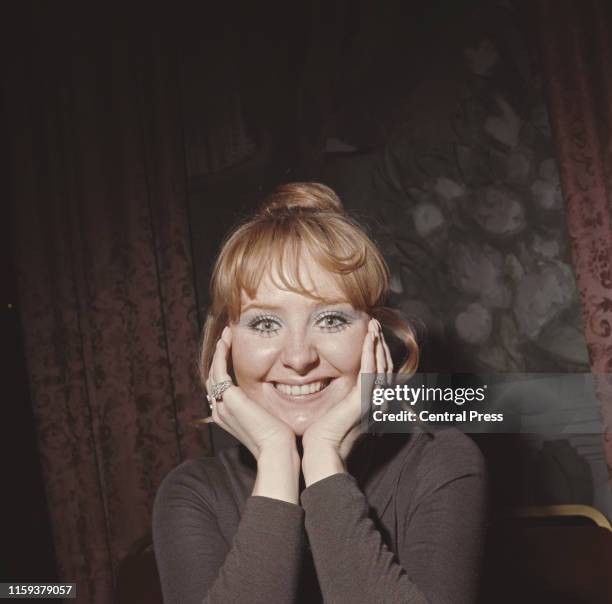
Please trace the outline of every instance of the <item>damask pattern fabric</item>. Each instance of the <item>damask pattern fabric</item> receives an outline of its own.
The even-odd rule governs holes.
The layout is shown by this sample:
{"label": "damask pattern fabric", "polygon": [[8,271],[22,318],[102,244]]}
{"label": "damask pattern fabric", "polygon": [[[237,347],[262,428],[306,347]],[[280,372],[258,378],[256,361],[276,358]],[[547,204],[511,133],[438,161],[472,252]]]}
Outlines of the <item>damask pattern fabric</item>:
{"label": "damask pattern fabric", "polygon": [[548,94],[550,118],[556,138],[569,234],[573,249],[575,271],[583,309],[584,325],[592,372],[598,376],[598,389],[604,423],[604,438],[609,476],[612,480],[612,384],[609,377],[612,371],[612,163],[610,154],[612,147],[612,12],[608,3],[602,0],[590,0],[579,4],[568,1],[539,0],[537,4],[537,37],[540,45],[543,74]]}
{"label": "damask pattern fabric", "polygon": [[[15,221],[20,304],[32,398],[60,577],[78,583],[78,602],[101,603],[113,600],[113,574],[132,544],[150,531],[152,501],[163,476],[184,459],[210,453],[207,437],[190,426],[191,419],[204,411],[195,378],[198,327],[185,199],[184,168],[172,61],[152,39],[132,39],[132,43],[81,39],[75,31],[72,39],[54,40],[46,57],[14,64],[9,79],[17,91],[29,90],[30,105],[18,102],[26,95],[9,95],[15,174]],[[41,30],[53,32],[53,17],[42,10],[34,17]]]}

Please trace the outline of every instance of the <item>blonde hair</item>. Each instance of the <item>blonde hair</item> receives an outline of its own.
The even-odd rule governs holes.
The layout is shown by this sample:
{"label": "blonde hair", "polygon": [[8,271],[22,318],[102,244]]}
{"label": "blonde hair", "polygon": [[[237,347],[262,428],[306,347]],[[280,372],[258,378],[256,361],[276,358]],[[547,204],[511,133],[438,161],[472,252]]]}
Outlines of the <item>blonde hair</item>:
{"label": "blonde hair", "polygon": [[[339,198],[332,189],[320,183],[298,183],[283,184],[265,200],[258,213],[231,232],[223,244],[214,267],[210,285],[211,303],[205,322],[199,362],[199,369],[202,385],[206,382],[217,342],[225,326],[239,318],[243,291],[253,299],[264,274],[271,270],[271,277],[276,286],[317,299],[316,293],[304,287],[300,274],[300,261],[307,253],[324,269],[331,273],[339,289],[356,310],[364,311],[377,320],[403,343],[407,351],[398,372],[413,374],[417,367],[419,351],[413,330],[397,311],[384,306],[389,290],[389,269],[379,250],[360,225],[345,212]],[[275,274],[280,278],[280,283],[275,281]]]}

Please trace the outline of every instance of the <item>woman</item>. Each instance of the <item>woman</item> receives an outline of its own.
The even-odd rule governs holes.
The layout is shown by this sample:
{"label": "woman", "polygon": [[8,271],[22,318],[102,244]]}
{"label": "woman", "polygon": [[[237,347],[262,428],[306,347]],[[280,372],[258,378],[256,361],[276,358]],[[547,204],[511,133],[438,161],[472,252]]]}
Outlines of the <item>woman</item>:
{"label": "woman", "polygon": [[222,246],[211,281],[212,306],[206,321],[200,367],[212,409],[211,420],[235,436],[243,446],[221,452],[218,456],[184,462],[165,479],[156,498],[153,523],[155,549],[165,602],[378,602],[472,602],[476,596],[484,520],[485,479],[482,459],[474,443],[454,429],[435,434],[360,436],[360,373],[391,374],[394,366],[382,327],[406,346],[408,356],[398,369],[413,372],[419,353],[410,329],[397,314],[383,306],[388,289],[388,269],[378,249],[359,226],[346,215],[334,191],[317,183],[297,183],[281,186],[253,219],[240,226]]}

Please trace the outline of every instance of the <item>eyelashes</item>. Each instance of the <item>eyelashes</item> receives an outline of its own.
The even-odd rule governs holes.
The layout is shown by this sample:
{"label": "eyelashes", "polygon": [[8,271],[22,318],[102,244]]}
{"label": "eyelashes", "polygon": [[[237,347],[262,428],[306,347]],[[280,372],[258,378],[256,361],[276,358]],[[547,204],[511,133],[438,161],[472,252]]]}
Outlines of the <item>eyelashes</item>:
{"label": "eyelashes", "polygon": [[336,311],[326,311],[318,316],[316,320],[317,325],[318,325],[327,331],[339,331],[347,327],[351,322],[350,318],[343,313]]}
{"label": "eyelashes", "polygon": [[247,324],[250,329],[265,337],[270,337],[279,331],[280,327],[280,322],[274,317],[270,315],[258,315],[250,321]]}
{"label": "eyelashes", "polygon": [[[352,321],[350,317],[343,313],[338,311],[327,311],[318,315],[315,320],[315,325],[323,331],[329,333],[338,332],[348,327]],[[255,317],[246,324],[253,331],[264,337],[270,337],[279,332],[282,325],[281,321],[275,316],[266,314],[262,314]]]}

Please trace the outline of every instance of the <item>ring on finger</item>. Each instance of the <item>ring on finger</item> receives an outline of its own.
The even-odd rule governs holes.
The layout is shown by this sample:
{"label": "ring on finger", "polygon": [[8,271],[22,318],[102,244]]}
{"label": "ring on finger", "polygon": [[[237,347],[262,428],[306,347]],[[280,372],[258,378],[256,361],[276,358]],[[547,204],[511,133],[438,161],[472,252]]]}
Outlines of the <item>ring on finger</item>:
{"label": "ring on finger", "polygon": [[212,384],[211,387],[210,394],[207,394],[207,399],[209,403],[213,403],[216,401],[222,401],[223,393],[228,389],[234,385],[231,380],[225,380],[216,384]]}
{"label": "ring on finger", "polygon": [[382,387],[386,386],[386,380],[385,376],[377,375],[374,381],[374,385],[378,387]]}

